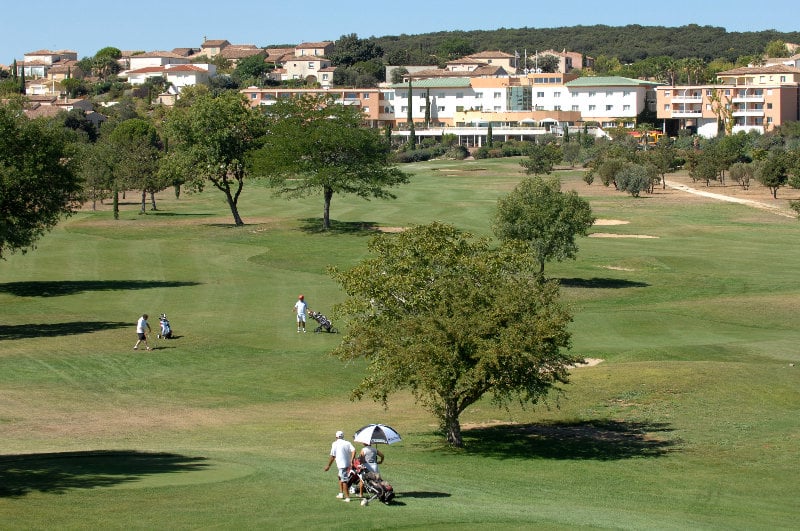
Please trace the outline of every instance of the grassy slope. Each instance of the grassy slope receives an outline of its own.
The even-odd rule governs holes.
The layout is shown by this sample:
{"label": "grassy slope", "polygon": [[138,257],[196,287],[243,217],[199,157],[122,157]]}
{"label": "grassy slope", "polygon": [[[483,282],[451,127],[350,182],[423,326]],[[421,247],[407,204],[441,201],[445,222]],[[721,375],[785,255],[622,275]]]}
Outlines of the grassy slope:
{"label": "grassy slope", "polygon": [[[327,265],[347,266],[364,256],[368,224],[396,227],[439,219],[487,235],[494,201],[522,177],[513,161],[411,165],[417,176],[393,203],[334,197],[332,213],[337,229],[332,235],[318,232],[321,198],[290,202],[273,198],[257,184],[246,190],[241,210],[247,227],[232,229],[220,196],[211,192],[176,201],[165,194],[158,215],[137,216],[132,204],[117,223],[106,213],[83,212],[43,238],[38,249],[0,264],[0,486],[0,528],[118,528],[401,527],[424,528],[490,527],[737,528],[790,528],[797,521],[793,464],[799,435],[796,418],[800,397],[796,368],[797,291],[794,275],[800,263],[797,222],[741,206],[708,202],[668,192],[637,200],[581,183],[575,175],[563,179],[591,201],[597,217],[630,221],[596,231],[658,238],[589,238],[581,240],[578,260],[549,266],[575,311],[574,350],[606,361],[597,367],[576,370],[565,394],[536,409],[500,411],[480,402],[463,415],[468,448],[458,452],[441,447],[433,419],[406,396],[397,396],[386,412],[373,403],[351,403],[346,396],[359,377],[359,366],[344,366],[327,356],[337,336],[295,333],[291,307],[298,293],[305,293],[311,307],[328,313],[341,294],[325,273]],[[334,430],[350,431],[375,419],[397,426],[406,440],[388,449],[384,473],[401,494],[397,506],[364,508],[335,501],[334,472],[321,472]],[[133,323],[140,312],[168,314],[180,339],[162,343],[154,353],[133,353]]]}

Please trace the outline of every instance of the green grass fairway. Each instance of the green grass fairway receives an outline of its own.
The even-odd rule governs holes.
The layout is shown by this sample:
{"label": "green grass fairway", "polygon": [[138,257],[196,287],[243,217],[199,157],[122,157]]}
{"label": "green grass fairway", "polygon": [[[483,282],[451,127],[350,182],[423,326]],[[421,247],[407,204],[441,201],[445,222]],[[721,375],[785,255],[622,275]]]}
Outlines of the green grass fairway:
{"label": "green grass fairway", "polygon": [[[293,306],[298,294],[337,323],[331,308],[344,297],[325,271],[331,265],[347,267],[364,257],[370,235],[440,219],[477,234],[489,235],[494,202],[523,178],[517,159],[411,164],[412,184],[397,190],[396,201],[371,201],[335,196],[332,203],[333,231],[321,232],[322,196],[293,201],[275,198],[261,182],[249,182],[240,201],[245,227],[235,228],[221,194],[212,190],[175,199],[170,190],[160,195],[159,211],[138,216],[135,192],[124,201],[121,220],[113,221],[109,207],[82,211],[45,236],[34,251],[0,262],[0,529],[530,529],[796,529],[799,521],[797,456],[800,445],[800,283],[800,222],[762,210],[665,189],[638,200],[595,184],[585,185],[578,170],[559,171],[565,188],[573,188],[590,201],[599,222],[579,244],[578,260],[547,265],[546,273],[562,282],[564,300],[573,308],[573,351],[602,363],[573,370],[572,383],[536,408],[498,410],[485,400],[462,415],[466,449],[444,447],[433,418],[404,393],[393,398],[387,411],[370,402],[350,402],[349,393],[363,373],[361,364],[345,365],[328,355],[342,335],[295,332]],[[399,493],[394,506],[336,501],[335,471],[322,472],[335,431],[352,432],[371,421],[388,423],[403,435],[403,443],[381,448],[387,457],[381,471]],[[133,351],[136,318],[149,312],[154,329],[159,313],[166,312],[179,339],[154,341],[155,351]],[[767,190],[746,192],[769,201]],[[717,186],[716,193],[743,193]]]}

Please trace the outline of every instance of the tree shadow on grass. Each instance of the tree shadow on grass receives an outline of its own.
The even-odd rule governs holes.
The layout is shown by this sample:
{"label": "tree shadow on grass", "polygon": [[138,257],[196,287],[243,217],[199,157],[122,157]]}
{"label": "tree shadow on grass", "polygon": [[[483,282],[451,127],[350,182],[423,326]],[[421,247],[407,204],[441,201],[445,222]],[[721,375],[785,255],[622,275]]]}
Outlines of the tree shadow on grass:
{"label": "tree shadow on grass", "polygon": [[0,498],[21,497],[33,492],[61,494],[70,489],[86,489],[100,487],[107,487],[138,480],[146,476],[158,474],[199,471],[208,467],[205,457],[193,457],[170,453],[156,453],[136,451],[102,450],[77,452],[10,455],[0,456]]}
{"label": "tree shadow on grass", "polygon": [[376,234],[380,231],[378,225],[374,222],[364,221],[346,222],[334,220],[330,220],[330,227],[327,231],[323,229],[323,225],[322,218],[306,218],[301,221],[300,229],[305,232],[312,233],[320,233],[341,234],[364,235],[368,236]]}
{"label": "tree shadow on grass", "polygon": [[7,293],[18,296],[31,297],[50,297],[71,295],[89,291],[110,291],[133,290],[167,288],[181,287],[198,285],[199,282],[172,281],[130,280],[86,280],[66,281],[35,281],[13,282],[0,284],[0,293]]}
{"label": "tree shadow on grass", "polygon": [[566,278],[556,279],[563,287],[583,288],[617,289],[639,287],[649,287],[650,284],[643,282],[611,278],[601,278],[595,277],[590,279],[574,278]]}
{"label": "tree shadow on grass", "polygon": [[603,461],[636,458],[662,457],[671,452],[677,441],[660,438],[656,435],[671,432],[672,428],[667,423],[648,423],[606,420],[602,421],[584,421],[569,423],[506,425],[473,428],[462,432],[467,453],[503,459],[512,458],[526,458]]}
{"label": "tree shadow on grass", "polygon": [[183,213],[163,211],[158,210],[156,211],[148,210],[147,215],[163,217],[171,217],[175,216],[184,217],[209,217],[214,214],[208,213]]}
{"label": "tree shadow on grass", "polygon": [[123,328],[131,326],[131,324],[122,322],[90,321],[72,321],[74,322],[52,323],[40,323],[13,325],[0,325],[0,341],[5,340],[12,340],[45,337],[56,337],[90,333],[99,331]]}

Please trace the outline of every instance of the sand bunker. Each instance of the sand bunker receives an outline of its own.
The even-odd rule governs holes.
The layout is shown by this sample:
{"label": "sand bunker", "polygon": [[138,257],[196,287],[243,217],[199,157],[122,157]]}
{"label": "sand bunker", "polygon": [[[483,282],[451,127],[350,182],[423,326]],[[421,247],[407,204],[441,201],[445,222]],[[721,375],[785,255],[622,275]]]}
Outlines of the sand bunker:
{"label": "sand bunker", "polygon": [[607,219],[597,219],[594,223],[595,226],[604,226],[623,225],[631,222],[623,220]]}
{"label": "sand bunker", "polygon": [[604,361],[603,359],[593,358],[585,358],[585,363],[572,365],[571,368],[579,368],[592,367],[597,365]]}
{"label": "sand bunker", "polygon": [[636,234],[623,234],[601,233],[593,233],[588,235],[589,237],[600,238],[628,238],[651,239],[655,239],[659,237],[655,236]]}

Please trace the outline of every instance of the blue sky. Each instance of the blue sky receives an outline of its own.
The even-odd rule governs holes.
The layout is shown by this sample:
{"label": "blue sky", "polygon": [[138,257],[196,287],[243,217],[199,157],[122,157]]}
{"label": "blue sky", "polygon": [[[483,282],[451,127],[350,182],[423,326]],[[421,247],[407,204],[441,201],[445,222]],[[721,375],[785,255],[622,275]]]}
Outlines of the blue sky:
{"label": "blue sky", "polygon": [[663,2],[636,0],[574,0],[563,2],[538,2],[534,0],[494,2],[467,0],[441,2],[412,0],[343,2],[310,0],[294,2],[272,0],[214,1],[138,0],[134,2],[65,0],[14,0],[0,4],[0,64],[10,64],[15,57],[20,61],[25,53],[43,49],[77,51],[79,58],[93,55],[106,45],[125,50],[170,50],[177,47],[199,47],[204,38],[226,39],[235,44],[252,44],[262,46],[338,39],[341,35],[354,33],[361,37],[424,33],[460,30],[491,30],[501,28],[541,28],[601,24],[616,26],[629,24],[676,26],[691,24],[719,26],[731,31],[800,31],[795,0],[730,0],[723,2],[708,0],[670,0]]}

